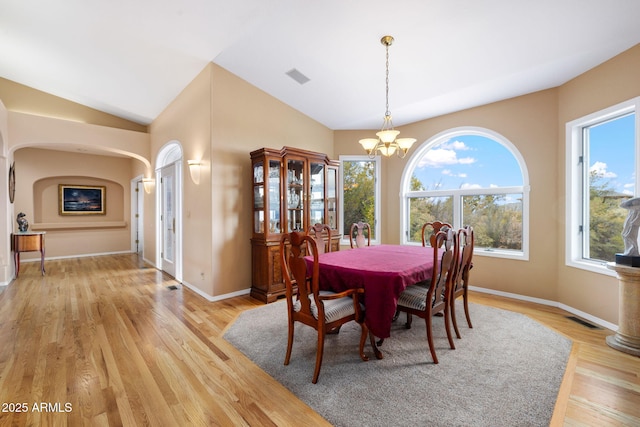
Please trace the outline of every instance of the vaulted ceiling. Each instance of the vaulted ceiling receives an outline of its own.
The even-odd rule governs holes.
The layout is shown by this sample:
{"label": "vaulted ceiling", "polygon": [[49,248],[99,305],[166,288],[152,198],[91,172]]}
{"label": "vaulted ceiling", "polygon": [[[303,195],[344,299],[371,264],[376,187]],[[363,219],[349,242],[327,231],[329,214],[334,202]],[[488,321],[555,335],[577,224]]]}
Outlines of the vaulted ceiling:
{"label": "vaulted ceiling", "polygon": [[[149,124],[209,62],[213,62],[332,129],[374,129],[381,125],[385,107],[385,51],[379,39],[388,33],[396,39],[390,50],[390,107],[396,125],[407,123],[552,87],[558,86],[640,42],[640,0],[563,0],[406,0],[394,2],[375,0],[246,0],[238,1],[202,0],[163,1],[151,0],[58,0],[0,0],[0,77],[143,124]],[[310,79],[302,85],[286,74],[293,69]]]}

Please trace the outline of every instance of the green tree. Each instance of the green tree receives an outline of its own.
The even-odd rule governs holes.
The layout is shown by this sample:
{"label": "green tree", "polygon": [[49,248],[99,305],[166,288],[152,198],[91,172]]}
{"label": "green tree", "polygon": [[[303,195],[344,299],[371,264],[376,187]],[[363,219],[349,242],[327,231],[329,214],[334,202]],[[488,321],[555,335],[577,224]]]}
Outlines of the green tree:
{"label": "green tree", "polygon": [[479,247],[520,250],[522,249],[522,201],[507,202],[504,195],[477,195],[475,196],[465,196],[463,200],[464,206],[463,216],[465,225],[470,225],[474,227],[475,244]]}
{"label": "green tree", "polygon": [[[453,224],[453,200],[450,195],[445,197],[413,197],[409,199],[409,216],[410,220],[408,241],[415,242],[421,242],[421,238],[422,228],[425,223],[437,220]],[[410,191],[428,191],[423,184],[415,175],[411,177],[410,186]],[[434,187],[438,187],[437,183]]]}
{"label": "green tree", "polygon": [[620,203],[629,197],[615,192],[610,181],[595,171],[591,171],[589,178],[590,191],[589,210],[589,258],[604,261],[614,261],[616,253],[624,252],[624,244],[621,234],[627,213],[625,209],[620,207]]}
{"label": "green tree", "polygon": [[345,161],[343,164],[343,199],[344,227],[343,234],[348,236],[352,224],[360,221],[370,223],[373,240],[375,236],[375,163],[371,161]]}

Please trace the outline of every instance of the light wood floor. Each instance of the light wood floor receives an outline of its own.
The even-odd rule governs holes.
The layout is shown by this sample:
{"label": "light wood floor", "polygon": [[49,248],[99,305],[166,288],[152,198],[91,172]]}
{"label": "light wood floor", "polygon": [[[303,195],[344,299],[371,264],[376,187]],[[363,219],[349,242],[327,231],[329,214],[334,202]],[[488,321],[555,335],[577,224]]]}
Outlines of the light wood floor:
{"label": "light wood floor", "polygon": [[[99,425],[206,426],[329,425],[321,417],[249,361],[221,337],[226,327],[243,311],[262,304],[247,296],[211,303],[152,268],[142,265],[134,254],[46,261],[47,276],[40,276],[39,263],[23,263],[20,276],[0,296],[0,426]],[[551,425],[587,426],[640,425],[640,359],[609,348],[604,339],[611,331],[590,329],[566,318],[568,314],[559,309],[474,293],[473,302],[524,313],[575,341],[556,406]],[[172,285],[179,285],[177,290],[168,289]]]}

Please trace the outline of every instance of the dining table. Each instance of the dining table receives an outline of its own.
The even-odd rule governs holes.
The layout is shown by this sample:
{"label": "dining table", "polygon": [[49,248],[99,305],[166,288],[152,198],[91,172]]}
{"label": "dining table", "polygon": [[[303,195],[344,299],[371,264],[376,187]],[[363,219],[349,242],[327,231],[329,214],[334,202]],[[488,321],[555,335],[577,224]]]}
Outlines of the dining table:
{"label": "dining table", "polygon": [[[377,337],[384,339],[390,336],[392,322],[396,311],[398,298],[406,287],[431,279],[434,261],[433,248],[414,245],[400,245],[382,244],[320,254],[318,258],[320,289],[339,292],[352,288],[364,288],[365,320],[370,332]],[[309,268],[313,263],[313,257],[307,255],[306,260]]]}

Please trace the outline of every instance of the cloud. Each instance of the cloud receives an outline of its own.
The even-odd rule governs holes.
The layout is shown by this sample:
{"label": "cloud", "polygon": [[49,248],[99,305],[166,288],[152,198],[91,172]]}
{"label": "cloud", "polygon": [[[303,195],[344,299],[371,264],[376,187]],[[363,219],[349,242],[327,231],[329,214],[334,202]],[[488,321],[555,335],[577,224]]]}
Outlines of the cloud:
{"label": "cloud", "polygon": [[467,157],[459,159],[459,163],[462,164],[470,164],[475,163],[476,159],[471,157]]}
{"label": "cloud", "polygon": [[605,178],[614,178],[618,176],[614,172],[607,171],[607,164],[603,162],[595,162],[590,168],[590,172],[594,172],[597,176]]}
{"label": "cloud", "polygon": [[441,173],[444,175],[454,177],[462,178],[466,178],[468,174],[464,173],[454,173],[452,170],[448,169],[443,169]]}
{"label": "cloud", "polygon": [[448,149],[458,151],[463,151],[470,150],[471,148],[467,146],[464,142],[455,140],[456,141],[448,141],[440,145],[440,147],[444,149]]}
{"label": "cloud", "polygon": [[[458,159],[456,150],[451,148],[435,148],[428,151],[422,158],[419,163],[418,167],[430,167],[441,168],[448,165],[465,164],[472,164],[477,160],[471,157],[459,158]],[[443,144],[443,146],[454,146],[459,144],[455,143]]]}

